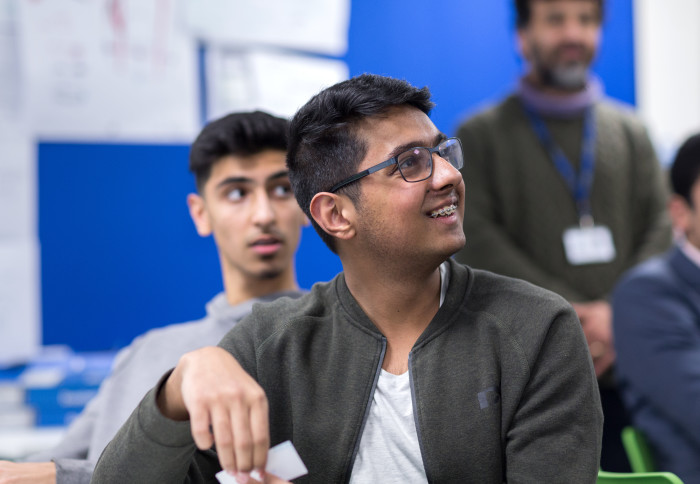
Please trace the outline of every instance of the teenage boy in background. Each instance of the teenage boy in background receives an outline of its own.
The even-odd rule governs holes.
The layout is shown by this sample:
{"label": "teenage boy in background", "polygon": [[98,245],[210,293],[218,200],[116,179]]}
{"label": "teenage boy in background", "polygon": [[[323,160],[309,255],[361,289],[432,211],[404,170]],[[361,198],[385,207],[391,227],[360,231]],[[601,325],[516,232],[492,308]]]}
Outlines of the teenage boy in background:
{"label": "teenage boy in background", "polygon": [[29,457],[33,462],[18,463],[0,462],[0,481],[68,484],[89,482],[97,459],[104,448],[144,395],[165,371],[175,365],[181,355],[198,348],[214,344],[250,311],[255,302],[273,300],[281,296],[299,297],[293,261],[301,231],[306,219],[293,196],[285,163],[288,121],[262,112],[232,114],[208,124],[193,143],[190,154],[190,170],[194,175],[198,193],[188,195],[187,204],[197,231],[203,237],[213,235],[219,255],[225,291],[213,298],[206,306],[207,315],[201,320],[152,330],[138,338],[117,356],[111,375],[103,382],[97,395],[70,426],[62,442],[53,449]]}

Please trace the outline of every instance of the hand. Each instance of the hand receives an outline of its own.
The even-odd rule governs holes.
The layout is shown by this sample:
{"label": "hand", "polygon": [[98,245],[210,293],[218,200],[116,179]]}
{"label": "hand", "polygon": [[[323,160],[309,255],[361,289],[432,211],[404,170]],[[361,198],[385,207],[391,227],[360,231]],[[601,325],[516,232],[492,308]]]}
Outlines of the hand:
{"label": "hand", "polygon": [[7,461],[0,461],[0,484],[7,484],[11,483],[16,484],[26,483],[37,484],[56,484],[56,467],[53,462],[29,463],[18,463]]}
{"label": "hand", "polygon": [[596,375],[598,378],[605,373],[615,361],[616,355],[613,344],[612,323],[612,311],[610,305],[605,301],[600,300],[586,303],[572,303],[573,306],[581,322],[582,326],[593,362]]}
{"label": "hand", "polygon": [[215,443],[220,464],[228,473],[241,472],[247,473],[255,469],[264,470],[269,447],[268,406],[264,390],[243,369],[231,354],[219,347],[206,347],[183,355],[158,396],[158,405],[164,416],[178,420],[185,420],[189,416],[192,434],[197,447],[202,450],[208,449]]}

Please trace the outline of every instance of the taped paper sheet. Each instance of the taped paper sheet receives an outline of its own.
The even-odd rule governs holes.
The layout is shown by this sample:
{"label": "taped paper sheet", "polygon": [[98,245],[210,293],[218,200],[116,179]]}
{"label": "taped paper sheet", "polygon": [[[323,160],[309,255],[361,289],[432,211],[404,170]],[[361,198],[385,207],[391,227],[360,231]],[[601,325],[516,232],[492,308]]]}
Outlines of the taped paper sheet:
{"label": "taped paper sheet", "polygon": [[0,239],[0,309],[0,368],[26,362],[38,352],[41,336],[40,330],[39,269],[39,249],[35,238],[18,238],[14,239]]}
{"label": "taped paper sheet", "polygon": [[182,0],[182,8],[183,21],[193,35],[210,43],[234,46],[269,45],[337,56],[343,56],[347,50],[350,15],[350,0],[305,0],[301,1],[275,0]]}
{"label": "taped paper sheet", "polygon": [[43,139],[183,141],[190,142],[198,129],[198,106],[196,44],[177,23],[177,0],[98,0],[86,1],[64,0],[21,0],[19,10],[21,55],[29,123],[33,131]]}
{"label": "taped paper sheet", "polygon": [[348,69],[346,64],[342,61],[263,50],[241,50],[213,47],[208,49],[206,61],[207,67],[208,118],[212,120],[234,111],[243,111],[259,109],[284,117],[290,117],[314,95],[324,88],[348,78]]}

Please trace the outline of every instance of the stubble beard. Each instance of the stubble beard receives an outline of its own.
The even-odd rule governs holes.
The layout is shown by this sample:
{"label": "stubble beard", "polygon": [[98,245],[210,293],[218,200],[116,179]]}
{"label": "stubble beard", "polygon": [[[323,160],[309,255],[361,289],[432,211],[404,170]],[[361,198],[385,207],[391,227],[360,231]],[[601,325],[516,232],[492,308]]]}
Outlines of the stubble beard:
{"label": "stubble beard", "polygon": [[[285,269],[275,266],[266,268],[255,274],[258,280],[265,281],[271,280],[280,277],[283,273]],[[267,262],[268,260],[271,261],[277,256],[272,255],[267,257],[263,257],[263,261]]]}
{"label": "stubble beard", "polygon": [[589,69],[587,64],[576,64],[567,66],[557,66],[551,69],[543,68],[540,73],[540,76],[544,85],[560,89],[565,91],[574,92],[579,91],[585,88],[587,82]]}
{"label": "stubble beard", "polygon": [[[587,58],[583,60],[566,64],[553,59],[549,63],[539,48],[533,48],[534,65],[541,83],[544,86],[570,92],[574,92],[582,90],[586,85],[588,79],[590,64],[592,60],[592,55],[586,55]],[[553,52],[551,57],[555,56],[557,52]]]}

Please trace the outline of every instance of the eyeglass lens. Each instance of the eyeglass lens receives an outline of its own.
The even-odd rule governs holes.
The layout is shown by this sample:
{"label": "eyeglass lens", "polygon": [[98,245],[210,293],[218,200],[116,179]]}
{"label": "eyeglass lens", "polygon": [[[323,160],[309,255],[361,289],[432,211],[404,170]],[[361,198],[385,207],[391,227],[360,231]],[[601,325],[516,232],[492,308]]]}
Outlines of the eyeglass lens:
{"label": "eyeglass lens", "polygon": [[432,152],[436,152],[453,166],[458,169],[461,169],[463,165],[463,158],[460,144],[458,140],[454,139],[447,139],[435,148],[431,150],[427,148],[417,147],[400,154],[397,160],[400,171],[406,181],[411,182],[415,182],[423,180],[431,176],[432,170]]}

